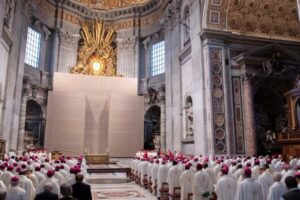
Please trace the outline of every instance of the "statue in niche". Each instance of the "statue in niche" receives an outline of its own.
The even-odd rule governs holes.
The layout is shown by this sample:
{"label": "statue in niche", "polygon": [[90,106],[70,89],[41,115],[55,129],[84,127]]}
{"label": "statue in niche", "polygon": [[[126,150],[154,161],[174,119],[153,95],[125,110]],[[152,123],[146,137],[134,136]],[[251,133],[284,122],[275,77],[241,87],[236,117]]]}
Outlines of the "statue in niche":
{"label": "statue in niche", "polygon": [[281,68],[281,62],[280,58],[281,56],[279,52],[277,52],[273,54],[270,59],[267,60],[263,62],[263,70],[266,75],[270,75],[276,71],[280,68]]}
{"label": "statue in niche", "polygon": [[193,107],[192,100],[190,97],[187,99],[186,106],[183,108],[185,109],[186,119],[186,138],[192,138],[193,136]]}
{"label": "statue in niche", "polygon": [[15,5],[15,1],[13,0],[6,0],[5,13],[4,20],[3,20],[5,27],[6,25],[9,29],[11,26],[12,21]]}
{"label": "statue in niche", "polygon": [[185,13],[184,18],[185,19],[181,20],[181,23],[184,27],[184,39],[185,41],[189,39],[190,37],[190,19],[189,10],[187,9]]}
{"label": "statue in niche", "polygon": [[151,87],[148,88],[149,98],[149,104],[154,104],[158,103],[158,91],[157,91]]}
{"label": "statue in niche", "polygon": [[281,114],[275,119],[276,124],[275,131],[278,132],[287,132],[287,119],[283,116],[285,115]]}
{"label": "statue in niche", "polygon": [[275,141],[276,137],[275,132],[270,131],[272,130],[267,130],[265,133],[265,142],[272,142],[270,143],[275,144]]}
{"label": "statue in niche", "polygon": [[262,62],[263,71],[267,76],[272,75],[280,75],[285,72],[285,73],[287,72],[295,69],[295,66],[289,65],[284,65],[282,61],[282,54],[281,56],[280,52],[275,52],[271,57],[271,58],[267,60]]}
{"label": "statue in niche", "polygon": [[156,150],[160,149],[161,144],[160,143],[160,135],[154,135],[153,140],[154,147]]}

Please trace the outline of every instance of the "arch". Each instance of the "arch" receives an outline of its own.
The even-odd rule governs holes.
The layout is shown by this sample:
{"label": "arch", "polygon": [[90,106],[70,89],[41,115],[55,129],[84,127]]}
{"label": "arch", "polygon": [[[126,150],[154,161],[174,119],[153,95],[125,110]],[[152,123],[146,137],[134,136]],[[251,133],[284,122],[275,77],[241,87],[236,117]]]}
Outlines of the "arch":
{"label": "arch", "polygon": [[160,107],[155,105],[155,106],[150,107],[146,112],[144,120],[144,149],[152,149],[159,148],[160,146],[160,121],[161,111]]}
{"label": "arch", "polygon": [[253,90],[254,98],[255,122],[256,126],[257,150],[258,154],[262,154],[274,152],[281,152],[281,146],[275,143],[276,136],[275,133],[281,132],[282,128],[287,125],[287,114],[286,101],[283,94],[286,92],[287,85],[281,80],[275,80],[265,79],[260,81],[255,85]]}
{"label": "arch", "polygon": [[42,108],[38,102],[33,100],[28,100],[26,104],[25,128],[24,143],[24,147],[28,149],[29,148],[34,148],[39,147],[37,148],[43,147],[44,141],[44,128],[45,122],[43,118],[43,113]]}

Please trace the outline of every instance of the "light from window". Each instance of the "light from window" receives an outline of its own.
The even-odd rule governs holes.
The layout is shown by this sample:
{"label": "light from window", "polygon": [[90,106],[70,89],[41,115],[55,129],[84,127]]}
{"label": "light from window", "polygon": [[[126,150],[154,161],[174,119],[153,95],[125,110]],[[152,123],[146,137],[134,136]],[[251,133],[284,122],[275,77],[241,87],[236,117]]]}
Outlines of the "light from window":
{"label": "light from window", "polygon": [[156,43],[152,46],[151,55],[151,75],[153,76],[161,74],[165,72],[165,48],[164,41],[159,41],[161,42]]}
{"label": "light from window", "polygon": [[29,27],[28,29],[26,46],[25,57],[25,63],[33,67],[38,68],[40,52],[41,34]]}

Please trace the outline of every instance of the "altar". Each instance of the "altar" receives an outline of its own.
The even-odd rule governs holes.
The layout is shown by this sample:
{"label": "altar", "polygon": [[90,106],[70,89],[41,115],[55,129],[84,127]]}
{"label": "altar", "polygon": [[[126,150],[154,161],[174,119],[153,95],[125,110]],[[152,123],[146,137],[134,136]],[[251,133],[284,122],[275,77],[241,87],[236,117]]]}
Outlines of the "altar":
{"label": "altar", "polygon": [[85,158],[87,162],[87,164],[108,164],[110,163],[109,159],[109,155],[105,154],[89,154],[85,155]]}

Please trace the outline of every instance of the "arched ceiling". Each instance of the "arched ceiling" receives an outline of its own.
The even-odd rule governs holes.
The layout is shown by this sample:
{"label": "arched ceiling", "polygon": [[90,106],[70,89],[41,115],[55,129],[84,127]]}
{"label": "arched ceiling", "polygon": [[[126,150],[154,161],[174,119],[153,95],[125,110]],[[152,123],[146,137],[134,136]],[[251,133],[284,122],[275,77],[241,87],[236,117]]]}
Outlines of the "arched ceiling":
{"label": "arched ceiling", "polygon": [[105,10],[122,9],[137,6],[141,6],[146,4],[150,2],[152,0],[72,0],[84,6],[88,7],[92,9],[99,10]]}
{"label": "arched ceiling", "polygon": [[222,30],[231,32],[234,34],[252,36],[276,39],[281,39],[281,38],[293,40],[300,40],[300,24],[298,15],[297,0],[209,0],[208,3],[206,13],[206,19],[203,26],[210,29]]}

